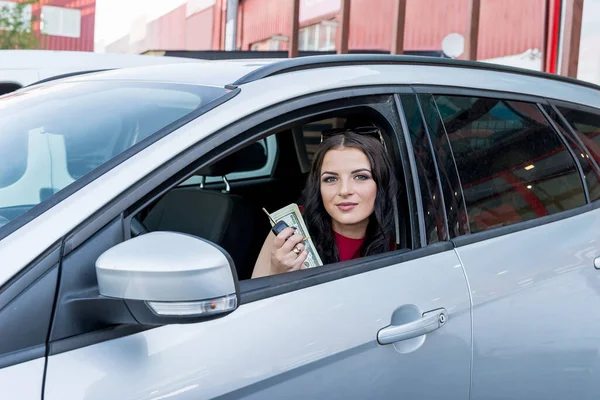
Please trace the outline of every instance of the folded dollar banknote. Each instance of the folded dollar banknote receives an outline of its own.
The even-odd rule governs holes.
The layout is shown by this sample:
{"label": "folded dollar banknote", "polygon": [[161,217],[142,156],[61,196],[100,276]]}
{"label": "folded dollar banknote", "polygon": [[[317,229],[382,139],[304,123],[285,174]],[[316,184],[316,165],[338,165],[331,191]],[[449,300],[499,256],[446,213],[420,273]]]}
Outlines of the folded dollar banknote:
{"label": "folded dollar banknote", "polygon": [[302,235],[307,238],[303,243],[308,253],[308,256],[304,263],[307,268],[310,268],[323,265],[323,264],[310,237],[308,230],[301,214],[297,204],[293,203],[270,214],[270,222],[272,226],[276,223],[283,220],[288,226],[296,228],[296,233]]}

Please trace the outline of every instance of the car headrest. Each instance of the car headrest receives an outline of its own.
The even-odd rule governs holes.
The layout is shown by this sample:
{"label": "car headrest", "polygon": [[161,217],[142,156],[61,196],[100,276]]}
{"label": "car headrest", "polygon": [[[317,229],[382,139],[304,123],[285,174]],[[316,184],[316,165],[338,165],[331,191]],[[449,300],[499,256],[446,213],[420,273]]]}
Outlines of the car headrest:
{"label": "car headrest", "polygon": [[216,176],[221,177],[236,172],[250,171],[262,168],[267,163],[267,157],[266,150],[260,142],[255,142],[216,162],[197,171],[194,175],[215,177]]}

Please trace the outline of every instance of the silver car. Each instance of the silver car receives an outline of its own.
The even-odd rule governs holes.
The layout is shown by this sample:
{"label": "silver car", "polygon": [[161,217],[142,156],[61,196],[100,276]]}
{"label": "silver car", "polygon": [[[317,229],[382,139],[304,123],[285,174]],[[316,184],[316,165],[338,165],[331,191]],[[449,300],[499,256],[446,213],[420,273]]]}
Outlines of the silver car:
{"label": "silver car", "polygon": [[[86,74],[40,83],[0,98],[0,398],[5,399],[377,399],[596,399],[600,390],[600,200],[600,87],[563,77],[481,63],[401,56],[352,55],[311,57],[278,61],[224,61],[134,68]],[[290,273],[251,279],[253,264],[271,225],[261,209],[274,211],[298,200],[322,129],[369,124],[380,127],[402,188],[398,198],[398,251]]]}

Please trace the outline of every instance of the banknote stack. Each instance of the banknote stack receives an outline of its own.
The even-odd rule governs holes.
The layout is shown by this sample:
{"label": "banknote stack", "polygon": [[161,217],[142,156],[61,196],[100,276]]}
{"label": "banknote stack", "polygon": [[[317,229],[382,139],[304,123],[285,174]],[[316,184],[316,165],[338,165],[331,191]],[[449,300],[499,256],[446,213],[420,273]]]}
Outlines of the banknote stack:
{"label": "banknote stack", "polygon": [[312,268],[318,266],[322,266],[323,264],[310,237],[309,233],[297,204],[291,204],[270,214],[272,227],[276,223],[282,220],[289,226],[296,228],[296,233],[302,235],[307,238],[303,243],[308,253],[307,258],[304,263],[307,268]]}

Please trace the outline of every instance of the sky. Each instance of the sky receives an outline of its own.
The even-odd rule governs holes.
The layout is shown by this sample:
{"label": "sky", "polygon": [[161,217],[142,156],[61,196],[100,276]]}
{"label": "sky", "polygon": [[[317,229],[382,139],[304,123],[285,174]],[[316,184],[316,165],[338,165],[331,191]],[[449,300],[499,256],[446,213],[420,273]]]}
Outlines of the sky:
{"label": "sky", "polygon": [[600,84],[600,0],[585,0],[584,4],[580,50],[578,73],[578,78],[595,83]]}
{"label": "sky", "polygon": [[102,51],[104,46],[113,42],[128,34],[134,21],[145,16],[148,22],[170,11],[187,2],[186,0],[96,0],[96,7],[95,37],[96,47],[96,51]]}

